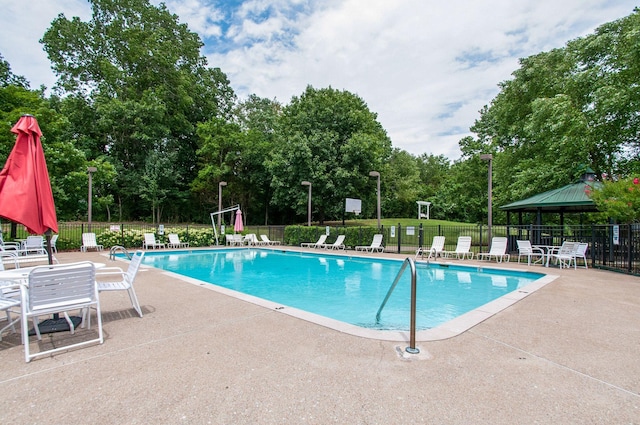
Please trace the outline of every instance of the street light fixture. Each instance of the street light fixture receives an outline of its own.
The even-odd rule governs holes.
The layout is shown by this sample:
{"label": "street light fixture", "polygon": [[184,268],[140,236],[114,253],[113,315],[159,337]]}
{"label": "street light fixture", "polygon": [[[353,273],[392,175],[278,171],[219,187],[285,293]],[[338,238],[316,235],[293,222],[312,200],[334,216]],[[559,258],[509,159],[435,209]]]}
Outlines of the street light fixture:
{"label": "street light fixture", "polygon": [[381,203],[380,182],[380,173],[377,171],[370,171],[369,176],[373,177],[377,177],[377,221],[378,229],[382,228],[381,227]]}
{"label": "street light fixture", "polygon": [[493,157],[492,154],[483,154],[479,156],[481,160],[488,161],[488,244],[489,248],[492,238],[492,161]]}
{"label": "street light fixture", "polygon": [[[227,185],[227,181],[221,181],[219,182],[219,186],[218,201],[219,199],[218,211],[219,213],[222,209],[222,187]],[[218,214],[218,231],[221,232],[221,228],[222,220],[221,214]]]}
{"label": "street light fixture", "polygon": [[97,167],[87,167],[88,177],[88,231],[91,232],[92,214],[92,173],[96,172],[97,171]]}
{"label": "street light fixture", "polygon": [[312,183],[308,181],[303,181],[302,180],[301,185],[306,186],[308,186],[308,225],[310,228],[311,224],[311,201],[312,187]]}

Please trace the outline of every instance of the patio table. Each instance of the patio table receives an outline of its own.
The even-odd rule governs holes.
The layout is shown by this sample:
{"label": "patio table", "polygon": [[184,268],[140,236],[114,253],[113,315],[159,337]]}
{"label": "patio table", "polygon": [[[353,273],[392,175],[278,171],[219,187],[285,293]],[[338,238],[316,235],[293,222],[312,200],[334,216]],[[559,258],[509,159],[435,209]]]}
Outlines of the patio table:
{"label": "patio table", "polygon": [[560,246],[548,245],[532,245],[533,248],[539,248],[543,250],[544,252],[544,256],[546,257],[546,261],[543,261],[545,265],[545,267],[549,267],[550,258],[554,253],[558,252],[561,247]]}

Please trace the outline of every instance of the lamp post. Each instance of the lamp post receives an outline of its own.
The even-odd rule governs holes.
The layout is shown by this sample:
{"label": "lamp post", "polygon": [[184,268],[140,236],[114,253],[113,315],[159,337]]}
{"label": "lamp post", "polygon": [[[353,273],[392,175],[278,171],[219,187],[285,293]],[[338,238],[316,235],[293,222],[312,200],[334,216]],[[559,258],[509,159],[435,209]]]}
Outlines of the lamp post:
{"label": "lamp post", "polygon": [[97,171],[97,167],[87,167],[88,177],[88,231],[91,232],[92,214],[92,173],[96,172]]}
{"label": "lamp post", "polygon": [[379,230],[381,226],[381,203],[380,182],[380,173],[377,171],[370,171],[369,176],[373,177],[377,177],[377,224]]}
{"label": "lamp post", "polygon": [[306,186],[308,186],[308,225],[310,228],[311,224],[311,201],[312,187],[312,183],[308,181],[303,181],[302,180],[301,185]]}
{"label": "lamp post", "polygon": [[492,158],[493,158],[492,154],[482,154],[479,159],[483,160],[488,161],[488,245],[489,247],[492,239]]}
{"label": "lamp post", "polygon": [[[221,181],[219,182],[218,205],[218,211],[219,213],[222,209],[222,187],[227,185],[227,181]],[[222,219],[221,214],[218,214],[218,231],[221,232],[221,225]]]}

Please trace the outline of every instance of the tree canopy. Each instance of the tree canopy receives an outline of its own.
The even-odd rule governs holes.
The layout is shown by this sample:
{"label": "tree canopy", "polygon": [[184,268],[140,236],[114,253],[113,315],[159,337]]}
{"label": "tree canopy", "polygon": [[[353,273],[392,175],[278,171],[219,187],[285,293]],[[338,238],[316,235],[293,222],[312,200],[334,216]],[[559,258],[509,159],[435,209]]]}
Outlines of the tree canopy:
{"label": "tree canopy", "polygon": [[[87,21],[58,15],[41,39],[58,79],[53,94],[46,98],[44,87],[33,91],[24,77],[12,74],[10,65],[0,54],[0,159],[6,158],[15,140],[9,130],[23,113],[36,115],[44,134],[43,142],[60,220],[86,218],[87,166],[98,168],[93,175],[95,220],[207,221],[220,200],[224,206],[240,203],[248,223],[283,224],[306,221],[307,191],[300,182],[311,181],[314,221],[337,220],[343,218],[345,198],[362,198],[364,217],[376,216],[376,180],[368,174],[377,170],[381,176],[382,214],[386,217],[415,215],[417,200],[432,201],[431,218],[472,222],[487,221],[487,163],[479,159],[480,154],[493,154],[493,200],[496,207],[574,182],[585,163],[605,178],[604,191],[593,195],[595,201],[619,220],[637,221],[637,177],[640,172],[640,76],[640,11],[601,26],[591,34],[568,42],[565,46],[523,58],[509,80],[498,83],[499,93],[481,111],[471,130],[475,136],[459,140],[462,156],[454,161],[427,153],[417,156],[395,147],[380,122],[361,97],[346,90],[309,87],[286,103],[251,95],[238,100],[224,71],[208,64],[200,52],[203,41],[161,3],[158,7],[145,0],[91,0],[92,18]],[[494,223],[504,222],[504,215],[495,207]],[[222,200],[218,199],[219,182],[227,181]]]}

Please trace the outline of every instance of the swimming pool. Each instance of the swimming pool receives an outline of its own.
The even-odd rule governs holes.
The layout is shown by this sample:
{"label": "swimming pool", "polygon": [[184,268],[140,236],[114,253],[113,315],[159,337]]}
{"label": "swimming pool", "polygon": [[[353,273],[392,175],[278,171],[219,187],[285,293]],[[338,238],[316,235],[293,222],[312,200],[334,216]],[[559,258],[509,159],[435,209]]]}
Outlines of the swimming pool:
{"label": "swimming pool", "polygon": [[[402,264],[400,260],[372,258],[260,248],[254,249],[229,249],[195,250],[160,252],[147,252],[143,260],[144,264],[274,303],[285,308],[292,308],[364,329],[382,331],[405,331],[409,329],[410,274],[407,269],[381,313],[380,320],[376,322],[376,314]],[[546,276],[540,273],[462,266],[450,264],[417,263],[417,329],[424,330],[435,328],[471,312],[506,295],[516,293],[523,295],[529,292],[521,290]]]}

